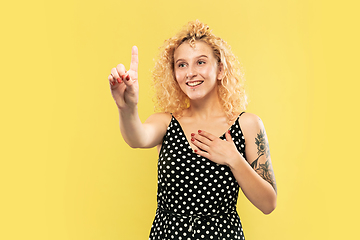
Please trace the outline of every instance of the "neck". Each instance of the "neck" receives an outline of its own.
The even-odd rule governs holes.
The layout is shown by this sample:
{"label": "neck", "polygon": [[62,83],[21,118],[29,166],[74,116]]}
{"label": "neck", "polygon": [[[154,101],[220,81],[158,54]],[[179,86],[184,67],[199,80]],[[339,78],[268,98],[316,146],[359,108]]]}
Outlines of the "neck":
{"label": "neck", "polygon": [[190,106],[186,111],[186,115],[189,117],[195,118],[200,120],[204,120],[209,119],[214,117],[225,116],[225,114],[218,98],[219,97],[212,97],[210,98],[192,101],[190,101]]}

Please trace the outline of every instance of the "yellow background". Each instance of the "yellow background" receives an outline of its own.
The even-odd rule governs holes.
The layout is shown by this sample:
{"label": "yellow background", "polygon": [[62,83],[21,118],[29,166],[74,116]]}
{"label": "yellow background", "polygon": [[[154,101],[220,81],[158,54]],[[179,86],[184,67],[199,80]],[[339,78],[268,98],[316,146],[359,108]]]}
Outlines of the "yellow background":
{"label": "yellow background", "polygon": [[244,227],[246,239],[252,240],[269,239],[355,239],[358,235],[359,201],[359,129],[358,125],[359,95],[359,7],[357,1],[267,0],[209,1],[201,0],[165,1],[161,0],[145,1],[134,0],[124,1],[105,0],[99,1],[69,0],[57,1],[31,0],[1,3],[0,11],[1,33],[0,97],[1,103],[0,150],[0,239],[103,240],[128,239],[147,239],[156,208],[157,158],[156,150],[135,150],[127,146],[121,138],[116,107],[111,97],[107,80],[110,69],[120,62],[129,67],[131,46],[136,44],[139,48],[140,114],[142,121],[154,112],[150,89],[150,74],[159,46],[190,20],[199,19],[210,25],[214,33],[227,41],[244,66],[250,100],[248,111],[259,115],[265,123],[270,143],[273,164],[278,184],[278,206],[270,216],[263,215],[240,194],[238,209]]}

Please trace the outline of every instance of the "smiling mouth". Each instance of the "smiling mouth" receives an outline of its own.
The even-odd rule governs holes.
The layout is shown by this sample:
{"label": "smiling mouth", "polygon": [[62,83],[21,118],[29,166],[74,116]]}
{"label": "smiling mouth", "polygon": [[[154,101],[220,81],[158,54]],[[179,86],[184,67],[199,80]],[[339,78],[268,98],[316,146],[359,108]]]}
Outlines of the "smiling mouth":
{"label": "smiling mouth", "polygon": [[194,87],[199,85],[203,83],[203,81],[195,81],[193,82],[188,82],[185,84],[191,87]]}

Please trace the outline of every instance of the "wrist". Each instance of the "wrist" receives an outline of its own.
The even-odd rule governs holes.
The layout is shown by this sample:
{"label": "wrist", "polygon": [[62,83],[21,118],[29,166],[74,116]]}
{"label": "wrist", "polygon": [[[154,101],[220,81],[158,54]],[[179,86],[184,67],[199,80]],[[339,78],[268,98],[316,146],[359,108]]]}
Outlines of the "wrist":
{"label": "wrist", "polygon": [[118,108],[118,110],[120,121],[125,122],[130,121],[134,121],[134,119],[138,119],[139,117],[138,113],[138,109],[136,105],[134,107]]}
{"label": "wrist", "polygon": [[246,162],[246,161],[240,153],[238,151],[238,153],[234,155],[234,157],[228,159],[227,166],[232,170],[238,169],[241,164],[245,162]]}
{"label": "wrist", "polygon": [[122,107],[116,106],[118,107],[118,111],[120,115],[122,115],[126,116],[134,114],[138,112],[138,109],[137,104],[134,104],[134,105]]}

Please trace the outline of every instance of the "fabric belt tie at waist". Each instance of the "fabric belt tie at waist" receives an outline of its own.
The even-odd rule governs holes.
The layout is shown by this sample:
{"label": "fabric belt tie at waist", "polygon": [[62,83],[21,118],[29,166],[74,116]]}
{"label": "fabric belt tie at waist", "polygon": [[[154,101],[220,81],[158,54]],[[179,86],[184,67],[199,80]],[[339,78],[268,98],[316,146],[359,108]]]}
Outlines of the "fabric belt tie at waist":
{"label": "fabric belt tie at waist", "polygon": [[219,212],[212,214],[211,213],[207,214],[195,214],[189,215],[185,214],[175,213],[171,211],[158,207],[157,211],[160,211],[173,216],[181,218],[189,218],[189,227],[188,231],[191,232],[192,232],[193,238],[195,233],[194,225],[196,221],[201,219],[202,218],[214,217],[218,217],[230,214],[236,213],[236,210],[234,209],[230,209],[223,212]]}

